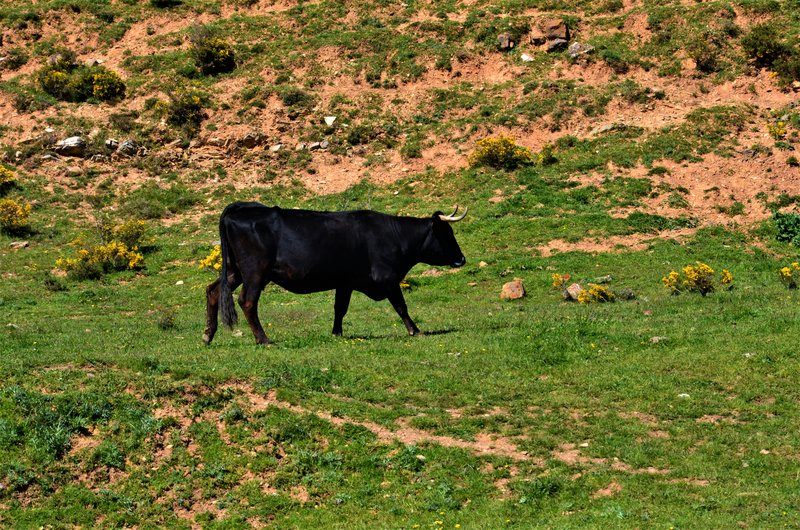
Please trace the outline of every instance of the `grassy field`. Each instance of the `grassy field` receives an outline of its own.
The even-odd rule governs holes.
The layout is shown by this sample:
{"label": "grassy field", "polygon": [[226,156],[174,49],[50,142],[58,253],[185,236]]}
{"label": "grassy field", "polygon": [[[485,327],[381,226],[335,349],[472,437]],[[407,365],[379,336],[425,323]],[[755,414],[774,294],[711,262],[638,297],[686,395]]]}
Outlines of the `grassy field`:
{"label": "grassy field", "polygon": [[[778,271],[800,260],[799,165],[800,115],[792,82],[800,81],[800,21],[797,0],[578,2],[547,1],[366,3],[181,0],[9,0],[0,7],[0,117],[0,275],[0,526],[14,528],[750,528],[800,528],[799,290],[787,288]],[[261,297],[260,316],[273,345],[259,348],[245,325],[219,331],[211,347],[202,344],[206,288],[216,274],[199,266],[218,240],[218,215],[234,199],[321,210],[369,209],[418,217],[464,204],[471,213],[453,227],[468,264],[456,270],[419,265],[410,272],[404,296],[422,336],[409,337],[391,305],[355,294],[340,338],[331,336],[333,292],[296,296],[270,285]],[[554,16],[568,23],[572,37],[596,49],[584,59],[534,46],[524,40],[533,20]],[[714,292],[672,294],[661,279],[699,261],[733,276],[732,289],[716,281]],[[614,303],[566,302],[552,275],[614,290]],[[476,155],[484,138],[517,141],[517,157],[490,164]],[[74,134],[88,140],[83,158],[53,156],[53,141]],[[519,277],[528,294],[515,302],[500,300],[501,286]],[[133,139],[141,149],[124,156],[106,147],[109,139]],[[520,44],[509,52],[496,47],[503,32]],[[105,269],[80,257],[114,254]],[[242,142],[245,132],[264,134],[255,147]],[[325,150],[296,147],[325,140]]]}

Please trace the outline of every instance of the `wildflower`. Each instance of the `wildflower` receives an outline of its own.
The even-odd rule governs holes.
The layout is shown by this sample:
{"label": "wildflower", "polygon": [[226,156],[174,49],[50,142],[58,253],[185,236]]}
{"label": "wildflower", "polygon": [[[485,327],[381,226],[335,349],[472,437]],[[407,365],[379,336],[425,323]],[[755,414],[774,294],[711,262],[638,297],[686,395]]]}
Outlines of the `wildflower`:
{"label": "wildflower", "polygon": [[582,304],[596,303],[613,302],[616,297],[613,291],[602,285],[590,284],[588,289],[582,289],[578,295],[578,302]]}
{"label": "wildflower", "polygon": [[208,269],[212,271],[220,271],[222,266],[221,253],[221,249],[220,245],[215,245],[207,257],[200,261],[199,268],[204,269]]}

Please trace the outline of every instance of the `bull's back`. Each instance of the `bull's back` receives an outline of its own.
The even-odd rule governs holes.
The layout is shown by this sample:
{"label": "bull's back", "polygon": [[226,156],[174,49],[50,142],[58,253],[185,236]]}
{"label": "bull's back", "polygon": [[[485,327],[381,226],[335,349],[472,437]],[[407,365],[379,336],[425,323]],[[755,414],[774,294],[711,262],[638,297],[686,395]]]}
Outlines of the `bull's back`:
{"label": "bull's back", "polygon": [[344,286],[357,287],[368,279],[370,263],[368,253],[369,239],[374,239],[375,216],[382,216],[373,212],[320,212],[305,210],[286,210],[276,207],[269,207],[256,203],[234,203],[227,207],[220,221],[228,235],[231,251],[239,265],[243,278],[254,271],[265,274],[265,279],[296,293],[306,293],[333,289]]}

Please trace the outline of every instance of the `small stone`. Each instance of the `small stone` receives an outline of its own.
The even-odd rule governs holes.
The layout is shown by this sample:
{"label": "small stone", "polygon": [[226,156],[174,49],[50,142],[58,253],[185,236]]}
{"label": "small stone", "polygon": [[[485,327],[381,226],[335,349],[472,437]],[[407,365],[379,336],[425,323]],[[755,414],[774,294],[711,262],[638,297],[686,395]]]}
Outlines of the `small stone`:
{"label": "small stone", "polygon": [[654,344],[656,344],[664,341],[668,339],[667,338],[666,336],[655,336],[650,338],[650,342]]}
{"label": "small stone", "polygon": [[307,145],[307,147],[309,151],[315,151],[320,150],[321,146],[321,142],[313,142]]}
{"label": "small stone", "polygon": [[324,119],[326,125],[331,126],[334,124],[337,118],[334,116],[325,116]]}
{"label": "small stone", "polygon": [[276,152],[280,151],[283,147],[283,144],[278,143],[271,146],[269,150],[272,152]]}
{"label": "small stone", "polygon": [[266,142],[266,137],[263,133],[256,131],[249,132],[241,139],[240,144],[247,148],[252,148],[262,144]]}
{"label": "small stone", "polygon": [[523,298],[526,295],[523,283],[521,279],[515,278],[514,280],[503,285],[501,290],[500,297],[503,300],[514,300]]}
{"label": "small stone", "polygon": [[18,250],[23,248],[27,248],[29,245],[29,241],[14,241],[16,242],[12,242],[9,246],[12,250]]}
{"label": "small stone", "polygon": [[530,62],[534,60],[535,59],[531,56],[525,53],[522,53],[520,57],[523,62]]}
{"label": "small stone", "polygon": [[184,283],[184,281],[183,280],[179,280],[174,284],[177,286],[183,285]]}
{"label": "small stone", "polygon": [[568,45],[568,41],[564,39],[556,39],[548,41],[546,48],[547,52],[556,52],[565,49]]}
{"label": "small stone", "polygon": [[682,399],[686,399],[690,397],[690,395],[686,393],[681,393],[680,395],[679,393],[677,397]]}
{"label": "small stone", "polygon": [[579,42],[574,42],[567,47],[567,52],[572,59],[576,59],[581,56],[585,55],[595,50],[594,46],[588,44],[584,44]]}
{"label": "small stone", "polygon": [[120,154],[130,157],[136,156],[140,152],[140,147],[136,141],[129,139],[122,142],[119,146],[117,150]]}
{"label": "small stone", "polygon": [[512,35],[508,33],[505,33],[498,35],[497,39],[498,45],[498,49],[503,50],[509,50],[513,48],[515,44],[514,40]]}
{"label": "small stone", "polygon": [[324,150],[328,148],[329,146],[329,142],[326,140],[322,140],[324,141],[320,142],[320,149]]}
{"label": "small stone", "polygon": [[85,140],[79,136],[73,136],[57,142],[53,149],[55,153],[62,156],[81,157],[85,154],[86,146]]}
{"label": "small stone", "polygon": [[112,150],[116,150],[119,146],[119,141],[115,139],[110,138],[105,141],[105,147]]}
{"label": "small stone", "polygon": [[206,144],[214,147],[225,147],[227,143],[227,140],[222,138],[216,137],[211,137],[206,143]]}
{"label": "small stone", "polygon": [[306,149],[307,147],[307,145],[306,144],[301,142],[302,143],[298,143],[295,148],[296,151],[301,151]]}
{"label": "small stone", "polygon": [[484,261],[480,261],[478,265],[480,269],[481,268],[484,268],[488,266],[488,263]]}

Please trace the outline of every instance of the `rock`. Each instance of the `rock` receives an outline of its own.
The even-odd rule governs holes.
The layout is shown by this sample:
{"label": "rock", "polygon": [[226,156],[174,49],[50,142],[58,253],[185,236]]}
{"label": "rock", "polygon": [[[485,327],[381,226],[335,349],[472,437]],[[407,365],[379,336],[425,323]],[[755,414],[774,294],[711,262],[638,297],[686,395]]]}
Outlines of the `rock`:
{"label": "rock", "polygon": [[534,60],[533,57],[525,53],[523,53],[522,55],[521,53],[520,59],[524,62],[530,62]]}
{"label": "rock", "polygon": [[310,151],[316,151],[321,149],[321,145],[320,142],[313,142],[309,144],[308,143],[307,149]]}
{"label": "rock", "polygon": [[509,50],[513,48],[515,44],[514,39],[512,35],[508,33],[505,33],[498,35],[497,39],[498,45],[498,49],[503,50]]}
{"label": "rock", "polygon": [[118,147],[117,152],[125,156],[132,157],[136,156],[140,152],[140,147],[137,142],[131,139],[129,139],[122,142]]}
{"label": "rock", "polygon": [[325,141],[320,142],[320,149],[325,150],[329,147],[329,143],[327,140],[323,140]]}
{"label": "rock", "polygon": [[295,148],[295,151],[301,151],[306,149],[307,147],[307,145],[306,144],[301,142],[302,143],[298,143]]}
{"label": "rock", "polygon": [[85,66],[89,68],[95,67],[100,65],[104,63],[104,61],[100,59],[90,59],[85,62]]}
{"label": "rock", "polygon": [[283,147],[283,144],[278,143],[271,146],[269,149],[272,152],[276,152],[280,151]]}
{"label": "rock", "polygon": [[560,39],[556,39],[548,41],[546,49],[550,53],[559,51],[565,49],[569,43],[566,39],[562,39],[558,38]]}
{"label": "rock", "polygon": [[579,295],[583,290],[582,286],[577,283],[573,283],[566,288],[563,292],[563,296],[565,300],[570,301],[577,301]]}
{"label": "rock", "polygon": [[222,138],[216,137],[211,137],[206,143],[206,144],[214,147],[225,147],[227,144],[227,140]]}
{"label": "rock", "polygon": [[332,126],[335,122],[337,118],[334,116],[325,116],[324,118],[324,122],[325,122],[327,126]]}
{"label": "rock", "polygon": [[623,288],[615,293],[618,300],[627,301],[636,300],[637,296],[634,290],[630,288]]}
{"label": "rock", "polygon": [[109,162],[109,158],[105,155],[101,154],[96,154],[91,156],[89,160],[93,162],[100,163],[105,163]]}
{"label": "rock", "polygon": [[543,44],[546,42],[558,39],[569,40],[569,30],[566,24],[562,19],[554,18],[547,18],[535,21],[531,28],[529,36],[531,43],[537,45]]}
{"label": "rock", "polygon": [[119,146],[119,142],[118,140],[109,138],[105,142],[105,147],[108,149],[112,150],[116,150]]}
{"label": "rock", "polygon": [[240,143],[243,147],[248,148],[253,148],[266,142],[266,137],[263,133],[256,131],[249,132],[241,139]]}
{"label": "rock", "polygon": [[53,149],[55,153],[62,156],[81,157],[85,154],[86,146],[85,140],[79,136],[73,136],[57,142]]}
{"label": "rock", "polygon": [[29,245],[29,241],[15,241],[15,242],[10,243],[9,248],[13,250],[18,250],[23,248],[27,248]]}
{"label": "rock", "polygon": [[650,338],[650,342],[653,344],[657,344],[666,340],[667,340],[667,336],[655,336]]}
{"label": "rock", "polygon": [[478,265],[480,269],[481,268],[484,268],[488,266],[488,263],[484,261],[480,261]]}
{"label": "rock", "polygon": [[574,42],[567,47],[567,52],[572,59],[575,59],[581,56],[591,53],[595,48],[591,45],[578,42]]}
{"label": "rock", "polygon": [[503,285],[501,290],[500,297],[503,300],[514,300],[523,298],[526,295],[523,283],[521,279],[515,278],[514,280]]}

